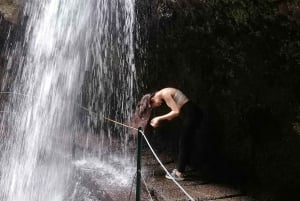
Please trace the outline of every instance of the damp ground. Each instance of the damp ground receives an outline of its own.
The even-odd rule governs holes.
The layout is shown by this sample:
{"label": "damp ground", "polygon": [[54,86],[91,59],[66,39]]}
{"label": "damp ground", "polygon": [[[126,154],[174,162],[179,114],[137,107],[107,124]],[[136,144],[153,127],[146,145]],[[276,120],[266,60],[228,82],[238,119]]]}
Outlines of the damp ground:
{"label": "damp ground", "polygon": [[[72,193],[73,195],[72,200],[80,201],[84,200],[88,197],[89,200],[98,201],[135,201],[136,197],[135,168],[133,172],[129,181],[126,185],[122,185],[121,179],[117,184],[111,182],[111,176],[103,174],[95,174],[95,171],[78,171],[76,180],[81,182],[80,188],[77,188],[76,193]],[[144,150],[142,160],[142,178],[141,201],[189,201],[188,197],[182,192],[176,184],[172,181],[165,178],[165,173],[163,169],[149,150]],[[180,181],[179,184],[185,189],[187,193],[197,201],[207,201],[211,200],[226,201],[254,201],[256,200],[246,195],[237,187],[227,184],[210,181],[207,177],[203,177],[190,169],[186,174],[186,178],[184,181]],[[175,167],[175,164],[171,157],[162,154],[158,154],[166,168],[170,171]]]}

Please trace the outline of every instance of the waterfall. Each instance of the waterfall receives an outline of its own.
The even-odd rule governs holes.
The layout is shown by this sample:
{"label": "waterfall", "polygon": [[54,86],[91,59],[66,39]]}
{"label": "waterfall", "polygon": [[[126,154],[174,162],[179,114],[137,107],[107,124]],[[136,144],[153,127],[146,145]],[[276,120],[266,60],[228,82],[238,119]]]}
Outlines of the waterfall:
{"label": "waterfall", "polygon": [[96,158],[107,158],[102,156],[111,144],[107,144],[102,141],[107,139],[111,143],[113,135],[122,141],[118,155],[127,154],[126,148],[128,137],[125,130],[112,125],[102,119],[107,116],[124,122],[130,113],[136,89],[133,42],[134,6],[134,0],[23,0],[23,19],[26,24],[24,40],[16,44],[8,56],[7,73],[2,85],[2,91],[9,91],[9,96],[3,108],[0,132],[1,141],[0,148],[1,153],[0,170],[0,201],[60,201],[66,199],[73,172],[74,139],[80,138],[80,135],[86,135],[85,140],[89,147],[89,135],[98,136]]}

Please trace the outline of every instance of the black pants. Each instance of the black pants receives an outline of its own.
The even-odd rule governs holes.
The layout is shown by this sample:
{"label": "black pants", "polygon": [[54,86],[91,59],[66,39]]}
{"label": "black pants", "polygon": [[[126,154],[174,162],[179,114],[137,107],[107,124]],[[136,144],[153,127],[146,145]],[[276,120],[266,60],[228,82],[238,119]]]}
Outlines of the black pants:
{"label": "black pants", "polygon": [[190,150],[194,149],[192,148],[193,144],[192,141],[197,133],[197,129],[199,124],[200,124],[202,116],[202,111],[192,102],[190,101],[183,105],[181,109],[180,115],[179,115],[181,123],[182,123],[181,127],[181,131],[179,137],[178,151],[177,166],[178,171],[183,172],[185,171],[185,168],[188,162],[188,159],[190,154]]}

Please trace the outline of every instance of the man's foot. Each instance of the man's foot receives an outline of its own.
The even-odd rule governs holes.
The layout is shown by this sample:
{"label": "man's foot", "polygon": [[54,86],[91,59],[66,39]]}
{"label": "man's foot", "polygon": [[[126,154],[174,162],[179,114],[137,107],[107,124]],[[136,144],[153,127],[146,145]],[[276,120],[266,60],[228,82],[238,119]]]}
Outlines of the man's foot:
{"label": "man's foot", "polygon": [[170,173],[171,176],[168,175],[170,174],[167,174],[164,176],[168,179],[172,179],[173,178],[177,181],[183,181],[184,180],[184,176],[183,178],[182,173],[181,173],[176,169],[172,169],[174,170]]}

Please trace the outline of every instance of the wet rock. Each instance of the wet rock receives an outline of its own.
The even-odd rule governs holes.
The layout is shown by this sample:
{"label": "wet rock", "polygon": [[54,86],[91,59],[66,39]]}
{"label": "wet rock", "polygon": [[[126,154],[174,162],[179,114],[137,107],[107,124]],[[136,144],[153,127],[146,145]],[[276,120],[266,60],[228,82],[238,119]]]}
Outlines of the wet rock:
{"label": "wet rock", "polygon": [[[194,170],[188,170],[185,174],[185,180],[178,183],[190,196],[196,200],[212,200],[235,201],[254,201],[254,199],[248,196],[243,193],[236,187],[216,182],[210,180],[205,176],[197,174]],[[165,173],[163,169],[156,160],[148,149],[145,149],[142,161],[144,161],[142,167],[143,171],[143,176],[145,180],[144,188],[148,188],[152,198],[156,200],[163,201],[189,201],[188,196],[172,181],[165,178]],[[170,171],[175,167],[175,163],[170,160],[164,153],[159,154],[160,159],[166,168]]]}
{"label": "wet rock", "polygon": [[0,15],[2,15],[3,16],[5,20],[10,21],[8,22],[12,23],[16,24],[19,14],[19,4],[17,0],[1,0],[0,3]]}
{"label": "wet rock", "polygon": [[133,200],[134,200],[135,196],[135,186],[133,186],[135,177],[134,176],[134,171],[127,167],[120,165],[121,160],[116,161],[112,162],[112,160],[105,161],[100,159],[92,158],[85,159],[74,161],[74,185],[69,189],[70,195],[77,191],[76,188],[80,187],[86,192],[91,192],[83,194],[78,192],[78,196],[84,197],[88,194],[93,196],[92,201],[99,201],[97,200],[106,201]]}
{"label": "wet rock", "polygon": [[98,184],[94,182],[93,178],[91,178],[92,175],[87,174],[82,171],[78,170],[74,172],[74,178],[73,183],[70,188],[69,190],[69,194],[65,200],[68,201],[83,201],[87,200],[94,201],[113,201],[109,194],[102,189]]}
{"label": "wet rock", "polygon": [[14,32],[17,25],[20,7],[17,2],[18,1],[12,0],[1,0],[0,3],[0,28],[1,26],[0,33],[0,79],[1,79],[4,73],[4,68],[7,62],[5,56],[5,48],[9,46],[13,43],[14,37]]}

